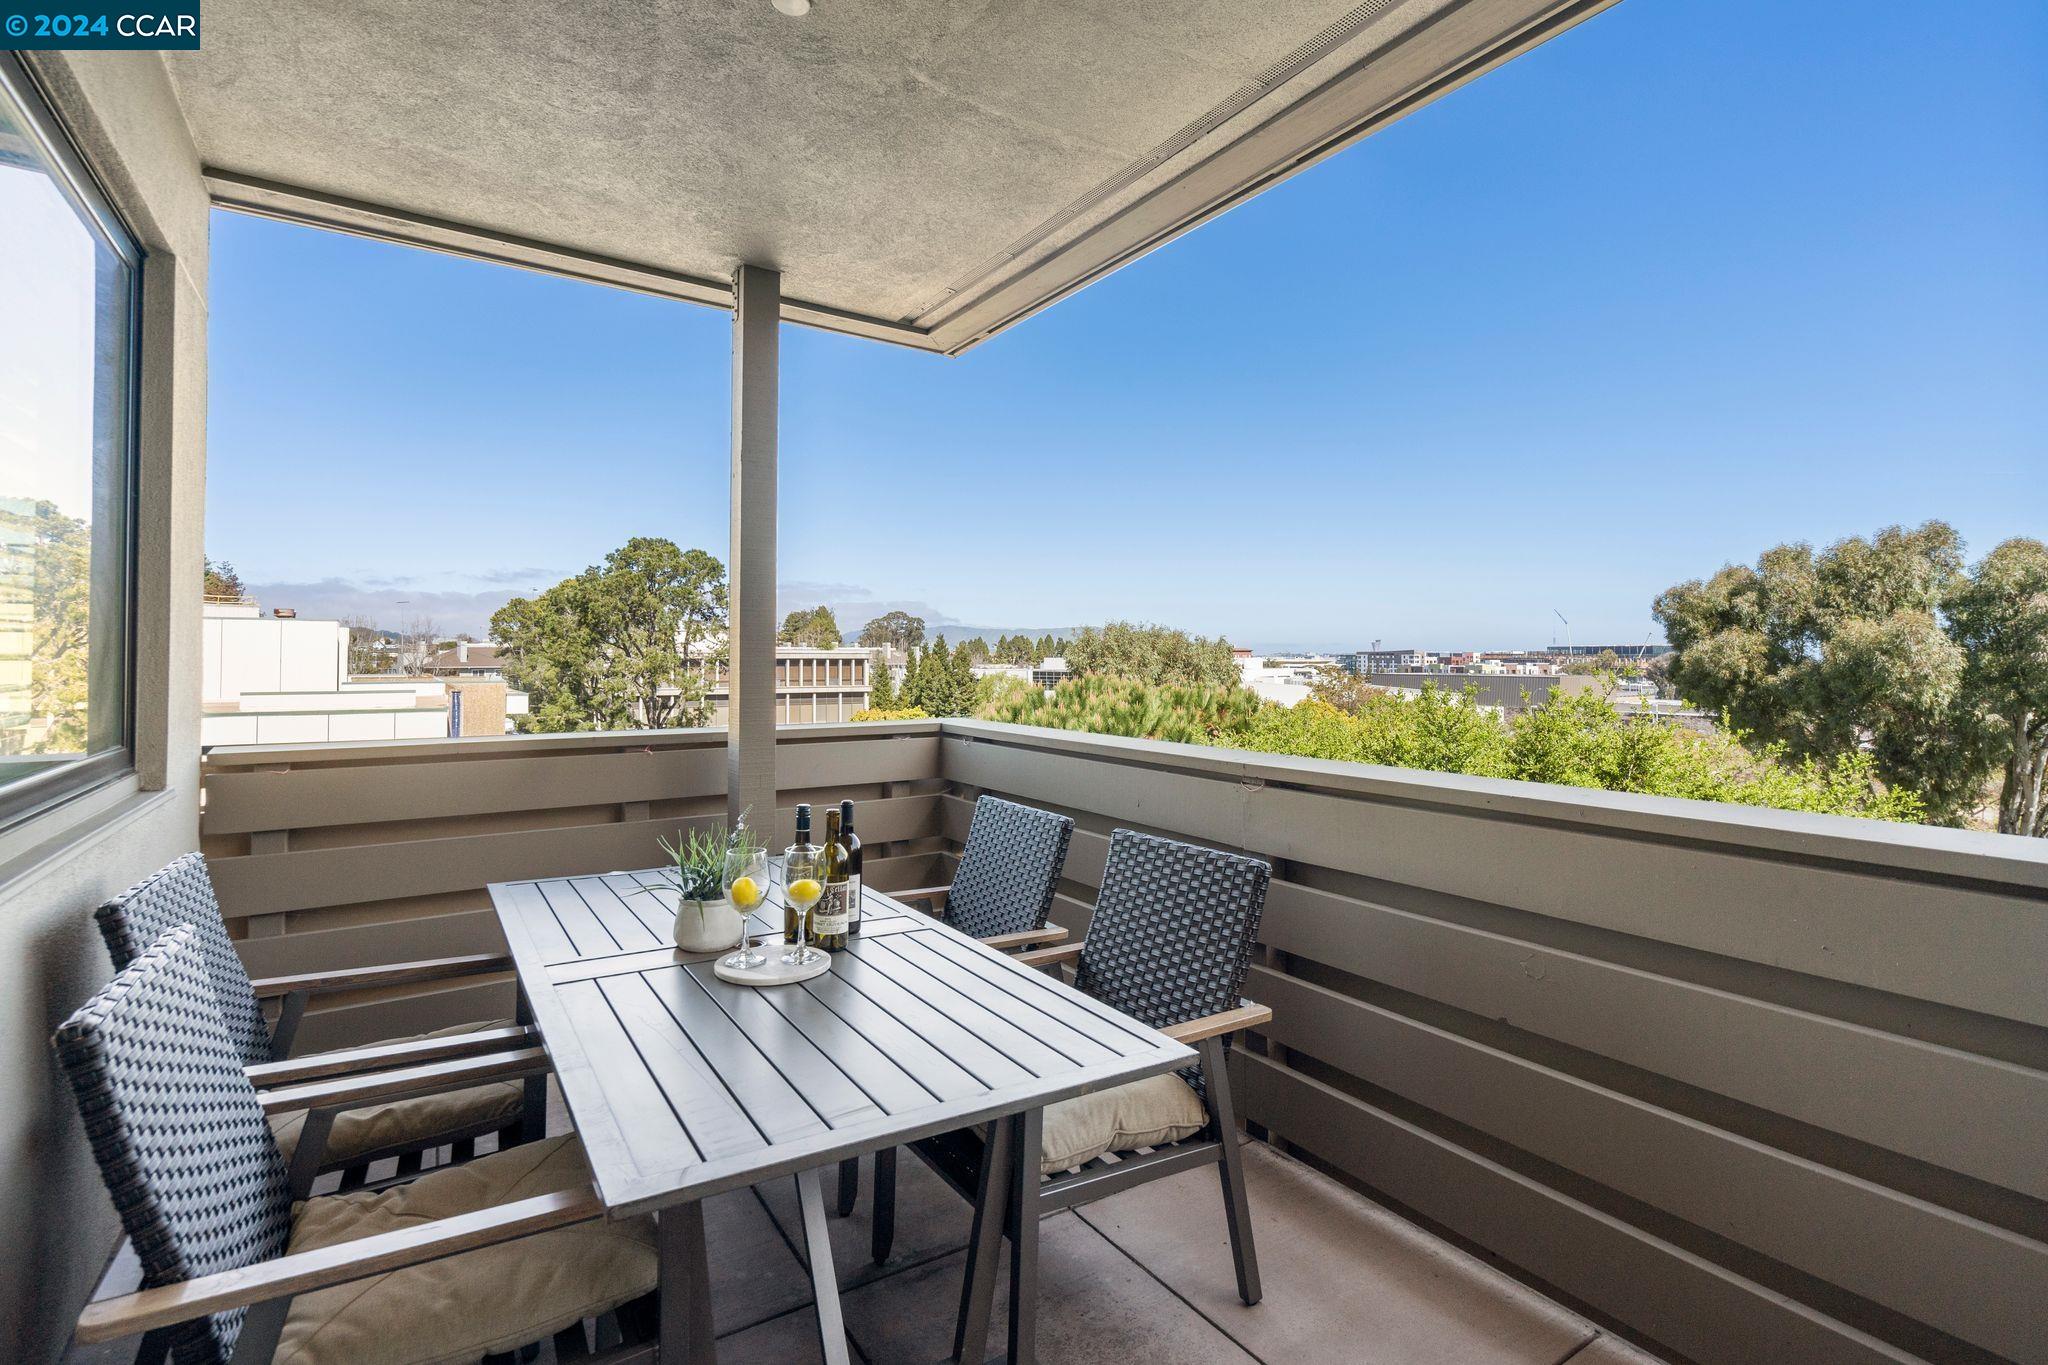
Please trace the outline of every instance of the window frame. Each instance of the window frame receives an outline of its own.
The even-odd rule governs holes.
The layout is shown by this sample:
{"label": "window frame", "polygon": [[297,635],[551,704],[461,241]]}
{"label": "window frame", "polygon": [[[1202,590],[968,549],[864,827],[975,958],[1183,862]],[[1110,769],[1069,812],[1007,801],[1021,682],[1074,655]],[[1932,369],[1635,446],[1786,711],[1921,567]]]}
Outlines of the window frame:
{"label": "window frame", "polygon": [[121,595],[122,664],[118,746],[0,786],[0,831],[11,830],[66,803],[133,775],[136,769],[137,721],[138,587],[144,249],[95,178],[75,142],[16,53],[0,51],[0,93],[21,113],[26,133],[44,157],[61,191],[128,269],[122,447],[124,475],[119,493],[123,511]]}

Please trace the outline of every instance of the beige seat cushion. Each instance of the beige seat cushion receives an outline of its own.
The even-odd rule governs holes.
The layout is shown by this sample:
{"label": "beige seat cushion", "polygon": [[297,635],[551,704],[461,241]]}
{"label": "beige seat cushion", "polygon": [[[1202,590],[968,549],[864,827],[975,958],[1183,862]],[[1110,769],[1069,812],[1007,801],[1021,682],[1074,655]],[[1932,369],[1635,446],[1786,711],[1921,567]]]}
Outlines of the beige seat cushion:
{"label": "beige seat cushion", "polygon": [[1170,1144],[1189,1138],[1206,1126],[1207,1115],[1201,1098],[1177,1076],[1170,1073],[1047,1105],[1043,1117],[1041,1171],[1046,1175],[1078,1166],[1106,1153]]}
{"label": "beige seat cushion", "polygon": [[[364,1154],[427,1143],[443,1135],[476,1133],[510,1125],[519,1115],[524,1090],[519,1082],[499,1082],[349,1111],[337,1116],[326,1145],[322,1166],[340,1166]],[[285,1159],[289,1163],[298,1142],[306,1116],[303,1110],[272,1115],[269,1124]],[[461,1024],[402,1039],[384,1040],[376,1046],[510,1027],[510,1021],[500,1020]]]}
{"label": "beige seat cushion", "polygon": [[[274,1358],[278,1365],[437,1365],[441,1362],[474,1362],[485,1353],[509,1351],[650,1292],[658,1282],[654,1223],[643,1217],[580,1224],[300,1296],[293,1303]],[[587,1188],[591,1177],[578,1139],[567,1136],[520,1146],[427,1174],[404,1186],[316,1198],[296,1205],[288,1251],[293,1254],[556,1191]]]}

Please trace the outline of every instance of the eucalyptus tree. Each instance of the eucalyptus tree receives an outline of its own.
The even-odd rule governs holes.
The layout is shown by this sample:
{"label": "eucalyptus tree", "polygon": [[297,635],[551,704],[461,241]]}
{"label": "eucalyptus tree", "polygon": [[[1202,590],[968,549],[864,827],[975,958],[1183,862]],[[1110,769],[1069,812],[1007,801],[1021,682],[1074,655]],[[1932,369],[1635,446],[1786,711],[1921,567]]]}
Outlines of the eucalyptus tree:
{"label": "eucalyptus tree", "polygon": [[1673,648],[1669,680],[1692,703],[1724,712],[1736,730],[1778,746],[1792,759],[1827,763],[1846,753],[1866,755],[1878,780],[1919,797],[1932,821],[1959,825],[1985,803],[1994,778],[2002,774],[1998,827],[2005,832],[2040,835],[2048,629],[2048,552],[2034,540],[2008,540],[1970,569],[1960,535],[1944,522],[1930,521],[1915,529],[1888,527],[1870,538],[1850,537],[1817,552],[1806,542],[1776,546],[1751,565],[1728,565],[1708,579],[1683,582],[1660,594],[1653,609]]}
{"label": "eucalyptus tree", "polygon": [[683,550],[665,538],[636,537],[595,565],[532,598],[513,598],[491,618],[492,635],[507,652],[507,678],[530,694],[530,712],[524,728],[541,731],[692,727],[709,723],[709,667],[724,656],[728,606],[725,566],[701,549]]}

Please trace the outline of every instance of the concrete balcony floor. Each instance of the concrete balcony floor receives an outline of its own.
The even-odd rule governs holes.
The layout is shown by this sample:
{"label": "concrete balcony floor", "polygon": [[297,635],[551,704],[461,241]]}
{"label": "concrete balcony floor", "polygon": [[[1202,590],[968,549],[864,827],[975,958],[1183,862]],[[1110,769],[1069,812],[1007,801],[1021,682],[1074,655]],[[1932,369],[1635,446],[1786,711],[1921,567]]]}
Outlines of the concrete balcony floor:
{"label": "concrete balcony floor", "polygon": [[[1238,1301],[1215,1175],[1209,1170],[1192,1171],[1048,1217],[1042,1226],[1040,1358],[1074,1365],[1151,1360],[1223,1365],[1341,1363],[1356,1365],[1651,1365],[1653,1358],[1312,1169],[1258,1142],[1245,1149],[1266,1298],[1253,1309]],[[850,1218],[833,1223],[848,1331],[861,1358],[873,1365],[944,1360],[950,1341],[969,1220],[966,1205],[917,1161],[899,1162],[898,1238],[887,1265],[869,1263],[867,1163],[863,1163],[863,1200]],[[819,1360],[797,1244],[794,1191],[780,1187],[723,1198],[711,1213],[722,1364]],[[1006,1316],[1000,1296],[991,1343],[999,1348]]]}

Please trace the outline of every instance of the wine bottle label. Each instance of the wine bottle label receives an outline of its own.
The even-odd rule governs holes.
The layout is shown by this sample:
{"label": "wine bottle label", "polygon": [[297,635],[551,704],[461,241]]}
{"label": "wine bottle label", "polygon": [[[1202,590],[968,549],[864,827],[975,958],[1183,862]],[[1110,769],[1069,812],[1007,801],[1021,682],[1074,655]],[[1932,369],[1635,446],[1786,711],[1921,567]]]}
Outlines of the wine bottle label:
{"label": "wine bottle label", "polygon": [[855,934],[860,933],[860,926],[864,913],[864,904],[862,896],[862,876],[857,873],[850,876],[848,880],[849,892],[849,918],[848,933]]}
{"label": "wine bottle label", "polygon": [[817,939],[846,934],[850,917],[849,882],[827,883],[823,895],[812,911],[811,938]]}

